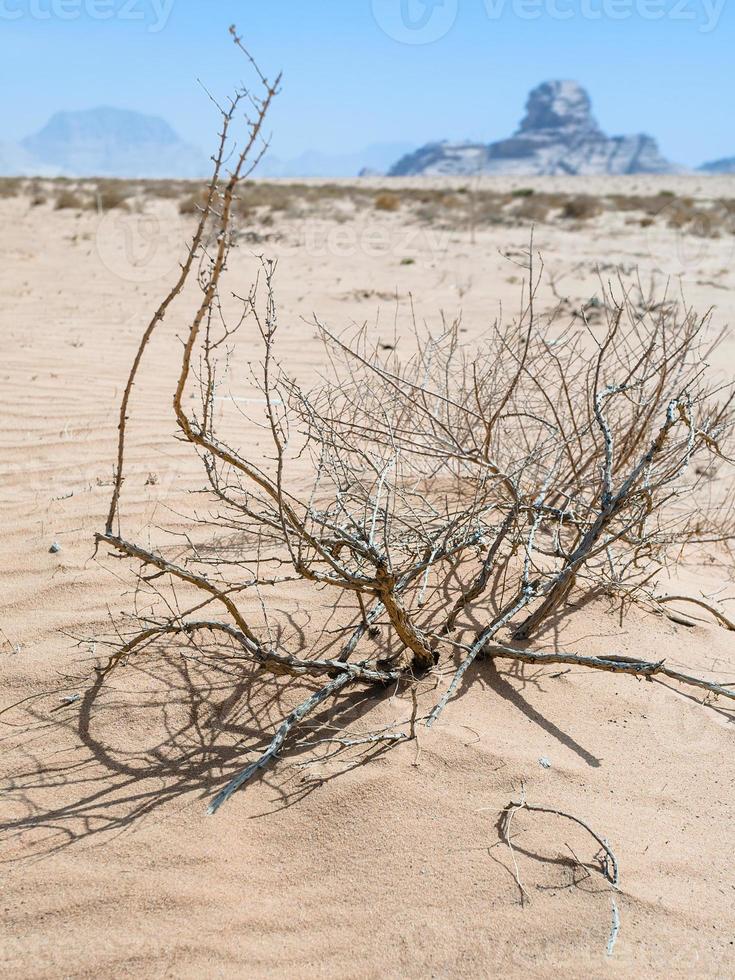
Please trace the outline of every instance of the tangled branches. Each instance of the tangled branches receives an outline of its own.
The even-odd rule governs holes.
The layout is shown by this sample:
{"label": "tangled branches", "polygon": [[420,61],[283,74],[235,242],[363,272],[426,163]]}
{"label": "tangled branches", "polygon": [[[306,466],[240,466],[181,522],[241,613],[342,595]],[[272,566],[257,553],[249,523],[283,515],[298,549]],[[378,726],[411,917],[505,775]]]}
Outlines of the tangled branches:
{"label": "tangled branches", "polygon": [[[456,322],[434,336],[415,328],[409,351],[375,348],[364,330],[347,339],[315,321],[331,369],[317,387],[307,391],[279,364],[275,265],[263,259],[260,281],[244,296],[223,298],[237,189],[260,157],[264,119],[278,88],[256,69],[260,95],[241,91],[222,113],[223,124],[207,198],[180,277],[143,335],[121,405],[118,460],[107,526],[96,539],[138,564],[140,584],[183,588],[193,595],[189,613],[171,605],[160,615],[150,614],[108,660],[107,672],[164,637],[220,636],[224,655],[275,675],[322,679],[322,684],[287,715],[266,750],[213,799],[212,812],[276,756],[287,738],[313,710],[351,685],[380,686],[431,671],[440,660],[459,659],[451,683],[424,721],[434,724],[478,656],[506,658],[522,663],[566,663],[653,679],[660,675],[733,699],[735,689],[669,669],[665,664],[617,656],[592,657],[530,649],[527,644],[550,622],[571,613],[570,600],[611,593],[628,602],[655,604],[654,576],[678,548],[719,537],[728,502],[704,491],[701,473],[712,460],[730,461],[733,393],[708,381],[708,319],[671,303],[643,304],[620,282],[601,286],[602,324],[560,324],[558,311],[539,317],[536,308],[543,267],[528,250],[528,288],[517,320],[496,323],[478,345],[465,346]],[[126,428],[131,391],[150,337],[196,268],[201,295],[187,329],[172,403],[181,438],[201,457],[212,512],[199,522],[200,542],[188,537],[176,556],[127,539],[120,528]],[[221,351],[248,327],[261,356],[254,374],[262,399],[269,452],[241,447],[221,431],[215,407]],[[270,631],[267,589],[295,582],[313,587],[321,605],[333,605],[348,639],[329,657],[305,639],[292,651]],[[233,121],[244,104],[254,108],[244,145],[225,177]],[[223,310],[234,297],[240,307],[233,322]],[[365,636],[379,642],[358,657]],[[189,408],[194,387],[200,392],[197,411]]]}

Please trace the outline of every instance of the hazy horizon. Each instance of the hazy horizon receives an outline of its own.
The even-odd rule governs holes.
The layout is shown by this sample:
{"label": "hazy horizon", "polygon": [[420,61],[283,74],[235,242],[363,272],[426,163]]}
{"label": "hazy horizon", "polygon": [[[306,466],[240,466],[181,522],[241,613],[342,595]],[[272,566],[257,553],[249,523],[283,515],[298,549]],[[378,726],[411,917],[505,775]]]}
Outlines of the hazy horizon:
{"label": "hazy horizon", "polygon": [[205,10],[193,0],[0,0],[0,31],[4,42],[1,75],[5,96],[2,141],[16,142],[41,128],[53,113],[109,105],[163,117],[185,141],[208,151],[218,122],[212,104],[196,79],[221,98],[247,73],[232,46],[226,28],[234,21],[267,75],[284,69],[283,89],[272,118],[272,155],[288,160],[306,153],[351,154],[374,144],[470,139],[485,143],[506,137],[517,128],[529,90],[547,78],[573,78],[588,89],[599,124],[607,134],[648,133],[657,139],[663,155],[687,167],[735,154],[735,134],[721,124],[722,107],[733,102],[732,50],[735,45],[735,14],[720,0],[355,0],[349,5],[331,0],[309,5],[295,0],[272,0],[268,5],[225,0]]}

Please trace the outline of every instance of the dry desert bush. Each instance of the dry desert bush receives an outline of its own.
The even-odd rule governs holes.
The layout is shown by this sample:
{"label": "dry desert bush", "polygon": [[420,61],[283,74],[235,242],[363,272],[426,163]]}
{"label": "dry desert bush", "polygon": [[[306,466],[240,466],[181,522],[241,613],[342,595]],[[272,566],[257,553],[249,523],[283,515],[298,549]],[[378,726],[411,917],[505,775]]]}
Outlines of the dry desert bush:
{"label": "dry desert bush", "polygon": [[9,198],[18,196],[23,191],[23,180],[20,178],[0,178],[0,198]]}
{"label": "dry desert bush", "polygon": [[206,205],[208,198],[208,194],[206,190],[199,189],[199,191],[185,194],[179,201],[178,206],[179,213],[183,215],[198,215]]}
{"label": "dry desert bush", "polygon": [[[419,724],[433,725],[469,679],[476,658],[501,658],[521,664],[563,664],[692,686],[708,697],[735,698],[735,688],[652,662],[618,655],[590,656],[539,646],[539,635],[597,595],[663,612],[668,597],[656,594],[655,575],[680,550],[726,539],[731,503],[707,481],[712,466],[728,466],[733,448],[733,390],[709,377],[709,319],[668,300],[652,302],[619,281],[602,285],[596,324],[581,315],[559,323],[559,311],[540,316],[535,306],[542,267],[529,247],[526,290],[518,318],[496,323],[478,345],[463,344],[457,324],[443,322],[436,335],[417,328],[411,345],[374,345],[366,331],[337,335],[315,320],[331,369],[317,386],[308,390],[279,363],[275,265],[264,258],[259,283],[236,296],[239,309],[233,321],[224,314],[228,258],[235,243],[233,212],[243,183],[264,152],[263,123],[280,84],[266,80],[252,61],[260,90],[239,93],[224,107],[214,170],[181,273],[143,334],[121,401],[117,463],[107,524],[96,540],[138,568],[133,625],[108,658],[103,677],[163,641],[179,640],[184,650],[225,662],[241,683],[291,680],[296,691],[309,684],[308,696],[294,705],[263,750],[211,801],[211,813],[278,756],[286,741],[319,706],[359,687],[378,696],[386,685],[414,685],[420,677],[450,666],[453,676],[428,714],[358,739],[339,731],[328,741],[338,749],[356,744],[395,743],[413,737]],[[200,459],[209,505],[175,549],[156,548],[128,534],[124,520],[125,447],[131,396],[150,339],[191,277],[200,287],[179,354],[173,406],[179,436]],[[240,337],[252,352],[253,377],[260,390],[268,449],[237,443],[237,431],[221,432],[214,406],[229,348]],[[311,587],[315,605],[331,610],[330,639],[285,631],[271,594],[292,587]],[[245,141],[234,156],[230,142],[237,114],[250,106]],[[726,628],[735,628],[720,612],[712,610]]]}
{"label": "dry desert bush", "polygon": [[127,181],[109,179],[98,182],[94,190],[94,203],[99,211],[107,211],[117,209],[127,209],[128,203],[135,193],[135,186]]}
{"label": "dry desert bush", "polygon": [[598,215],[602,209],[600,202],[595,198],[590,195],[581,194],[570,198],[565,202],[561,210],[561,216],[565,219],[571,219],[579,221],[588,220]]}
{"label": "dry desert bush", "polygon": [[55,197],[54,206],[56,210],[83,210],[87,205],[86,200],[75,191],[64,187]]}
{"label": "dry desert bush", "polygon": [[387,192],[383,192],[375,197],[375,206],[376,210],[390,212],[394,212],[399,210],[401,201],[399,196],[393,193]]}

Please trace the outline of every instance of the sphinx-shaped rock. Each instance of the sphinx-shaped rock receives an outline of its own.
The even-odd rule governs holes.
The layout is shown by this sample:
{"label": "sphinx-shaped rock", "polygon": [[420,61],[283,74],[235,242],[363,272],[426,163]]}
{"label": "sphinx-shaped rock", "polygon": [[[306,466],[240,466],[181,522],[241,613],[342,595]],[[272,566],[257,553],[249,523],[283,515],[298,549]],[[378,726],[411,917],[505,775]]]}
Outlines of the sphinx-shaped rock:
{"label": "sphinx-shaped rock", "polygon": [[592,114],[590,97],[577,82],[557,80],[543,83],[529,93],[525,114],[516,133],[508,139],[489,144],[443,142],[430,144],[402,158],[390,171],[391,175],[434,175],[507,174],[528,175],[674,173],[679,169],[662,157],[653,138],[644,134],[608,137],[604,134]]}

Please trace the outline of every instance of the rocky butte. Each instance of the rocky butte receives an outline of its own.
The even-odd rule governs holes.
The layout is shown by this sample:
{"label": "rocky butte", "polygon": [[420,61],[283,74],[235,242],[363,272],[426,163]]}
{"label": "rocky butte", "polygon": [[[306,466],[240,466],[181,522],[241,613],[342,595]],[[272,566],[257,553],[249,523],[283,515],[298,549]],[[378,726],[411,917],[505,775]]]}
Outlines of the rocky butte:
{"label": "rocky butte", "polygon": [[717,174],[735,174],[735,156],[731,157],[725,158],[714,161],[708,162],[698,168],[702,173]]}
{"label": "rocky butte", "polygon": [[655,139],[648,135],[606,136],[593,116],[589,94],[575,81],[555,80],[542,83],[531,91],[526,104],[526,114],[515,134],[509,138],[489,144],[447,142],[431,143],[400,159],[389,171],[390,176],[423,175],[472,175],[476,174],[519,175],[586,175],[652,173],[675,173],[681,170],[661,156]]}

